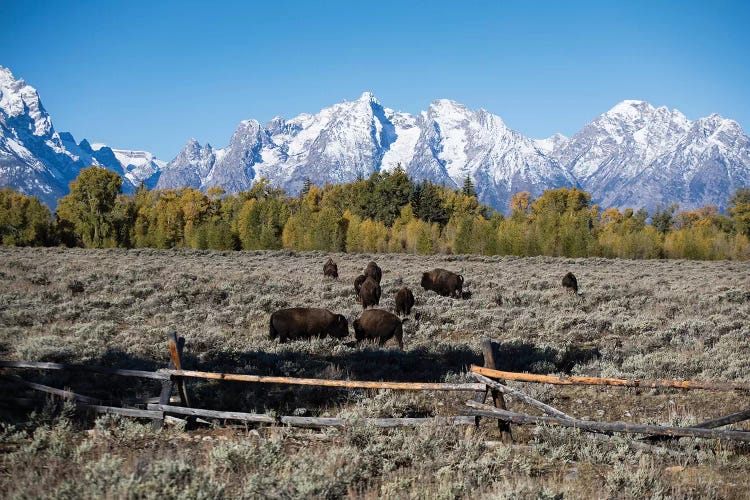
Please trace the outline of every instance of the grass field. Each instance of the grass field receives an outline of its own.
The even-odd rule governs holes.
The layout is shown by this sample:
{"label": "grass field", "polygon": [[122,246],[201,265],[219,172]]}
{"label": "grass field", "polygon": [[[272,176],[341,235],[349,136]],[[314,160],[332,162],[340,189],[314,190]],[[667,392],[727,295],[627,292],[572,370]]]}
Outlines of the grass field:
{"label": "grass field", "polygon": [[[0,247],[0,359],[72,362],[152,370],[167,364],[166,335],[172,329],[186,338],[186,369],[290,376],[393,381],[469,381],[467,366],[482,363],[480,341],[488,336],[501,343],[501,369],[553,374],[750,381],[750,263],[460,256],[333,254],[341,277],[336,281],[322,278],[325,253],[42,249]],[[0,442],[0,494],[3,498],[76,497],[157,498],[279,497],[436,498],[484,497],[505,498],[651,497],[740,498],[749,496],[750,446],[689,438],[649,445],[630,437],[605,437],[550,427],[515,427],[513,446],[500,443],[494,422],[484,422],[474,433],[451,427],[381,430],[363,424],[358,417],[456,415],[467,395],[313,388],[191,381],[188,387],[196,407],[289,415],[346,416],[353,424],[344,431],[257,427],[152,430],[147,422],[76,414],[71,407],[50,403],[28,416],[2,404]],[[291,306],[325,307],[354,321],[361,311],[351,283],[371,259],[383,269],[381,308],[394,311],[394,293],[405,283],[415,294],[416,306],[406,326],[403,353],[392,339],[386,346],[356,345],[353,337],[284,343],[268,340],[269,313]],[[511,383],[536,398],[584,419],[685,425],[747,408],[747,394],[694,391],[559,387]],[[14,372],[36,381],[97,397],[117,399],[158,395],[158,383],[109,377]],[[442,298],[419,287],[421,272],[440,266],[463,274],[470,299]],[[577,275],[582,297],[563,291],[559,281],[568,270]],[[510,409],[528,411],[522,403],[510,400]]]}

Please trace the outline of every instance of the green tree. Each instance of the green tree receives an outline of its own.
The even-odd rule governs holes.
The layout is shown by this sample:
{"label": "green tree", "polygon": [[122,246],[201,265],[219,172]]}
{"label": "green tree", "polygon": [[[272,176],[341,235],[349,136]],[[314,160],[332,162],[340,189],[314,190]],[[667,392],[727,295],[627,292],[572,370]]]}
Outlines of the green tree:
{"label": "green tree", "polygon": [[108,169],[96,166],[92,166],[81,170],[78,176],[70,185],[70,193],[61,199],[58,204],[57,211],[58,218],[70,224],[76,237],[84,246],[98,248],[117,245],[116,234],[112,211],[115,205],[122,183],[121,177]]}
{"label": "green tree", "polygon": [[672,230],[675,222],[674,215],[678,208],[678,204],[673,204],[668,207],[663,209],[661,205],[658,204],[652,217],[652,224],[661,234],[665,234]]}
{"label": "green tree", "polygon": [[474,184],[469,174],[468,173],[464,181],[462,189],[462,193],[467,196],[471,196],[476,197],[477,195]]}
{"label": "green tree", "polygon": [[428,181],[424,181],[419,189],[418,203],[415,207],[416,215],[422,220],[428,222],[436,222],[441,225],[446,224],[449,218],[441,197],[440,187]]}

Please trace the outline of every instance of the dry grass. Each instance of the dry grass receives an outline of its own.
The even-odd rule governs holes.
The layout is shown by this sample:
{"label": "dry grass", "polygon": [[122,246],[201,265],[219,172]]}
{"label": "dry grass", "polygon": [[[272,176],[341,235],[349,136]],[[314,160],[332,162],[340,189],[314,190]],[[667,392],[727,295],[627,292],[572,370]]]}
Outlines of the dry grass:
{"label": "dry grass", "polygon": [[[467,381],[466,366],[481,362],[480,343],[485,336],[500,341],[504,370],[650,378],[682,378],[749,381],[750,338],[750,263],[396,255],[333,255],[341,278],[337,281],[322,278],[323,253],[35,249],[1,247],[0,252],[0,356],[11,359],[76,362],[149,369],[166,365],[165,335],[171,328],[186,338],[186,367],[203,370],[313,377],[417,381]],[[461,396],[193,382],[190,387],[196,406],[282,414],[343,415],[354,420],[351,430],[317,432],[286,429],[180,431],[153,432],[147,425],[107,418],[97,420],[95,433],[81,431],[91,423],[51,407],[19,421],[17,412],[0,411],[6,425],[1,435],[0,495],[4,497],[174,497],[186,483],[184,496],[191,497],[447,497],[485,496],[500,497],[725,497],[750,496],[750,488],[742,479],[750,469],[750,451],[747,446],[689,439],[643,448],[629,438],[592,439],[590,434],[547,428],[516,428],[517,447],[485,444],[497,437],[489,421],[469,438],[459,429],[408,429],[382,432],[357,423],[357,417],[448,415],[461,408]],[[268,339],[268,314],[281,307],[322,306],[355,320],[362,308],[354,301],[353,280],[372,258],[384,269],[382,308],[394,310],[394,294],[403,283],[413,290],[417,304],[405,328],[404,353],[391,340],[384,349],[352,342],[354,337],[279,344]],[[531,395],[573,414],[594,419],[685,424],[741,409],[746,402],[738,394],[555,387],[517,384]],[[159,389],[151,382],[100,377],[24,373],[25,377],[99,397],[154,396]],[[424,292],[419,285],[422,271],[441,266],[463,274],[472,298],[458,301]],[[559,281],[568,270],[576,274],[583,297],[564,292]],[[85,478],[88,490],[76,490],[79,478]],[[523,410],[521,403],[511,401],[511,408]]]}

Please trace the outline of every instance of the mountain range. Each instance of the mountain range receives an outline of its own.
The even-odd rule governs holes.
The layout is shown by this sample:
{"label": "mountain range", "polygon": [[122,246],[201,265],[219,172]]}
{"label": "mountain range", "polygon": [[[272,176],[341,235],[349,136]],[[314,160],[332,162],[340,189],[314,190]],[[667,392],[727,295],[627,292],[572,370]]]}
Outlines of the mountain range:
{"label": "mountain range", "polygon": [[83,140],[77,143],[70,133],[56,132],[36,90],[0,66],[0,184],[36,196],[53,208],[81,169],[92,164],[109,168],[123,177],[123,191],[132,192],[142,183],[151,188],[191,187],[204,190],[218,185],[230,193],[248,189],[261,176],[294,195],[308,177],[315,184],[350,182],[376,171],[390,171],[400,164],[411,177],[459,188],[468,175],[473,180],[480,201],[506,213],[512,194],[528,190],[535,198],[547,189],[568,186],[584,188],[601,207],[653,208],[678,203],[683,210],[711,204],[723,208],[736,188],[750,186],[750,140],[738,123],[715,114],[691,122],[679,111],[627,99],[593,120],[570,138],[557,134],[545,139],[533,140],[509,128],[500,117],[482,109],[473,111],[454,101],[438,99],[416,116],[384,107],[369,91],[354,101],[344,101],[313,114],[303,114],[287,120],[278,116],[264,125],[255,120],[242,120],[225,148],[215,148],[191,138],[173,160],[164,162],[148,152],[117,149]]}

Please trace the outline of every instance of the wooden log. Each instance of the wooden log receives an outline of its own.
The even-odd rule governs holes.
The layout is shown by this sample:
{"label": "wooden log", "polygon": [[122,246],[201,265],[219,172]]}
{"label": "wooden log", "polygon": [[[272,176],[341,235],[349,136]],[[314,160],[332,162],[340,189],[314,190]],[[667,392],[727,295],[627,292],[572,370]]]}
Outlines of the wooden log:
{"label": "wooden log", "polygon": [[[711,429],[733,424],[750,419],[750,409],[723,416],[708,420],[694,425],[693,427]],[[649,436],[641,439],[649,441],[658,441],[670,439],[673,436]]]}
{"label": "wooden log", "polygon": [[276,423],[277,419],[269,415],[227,411],[218,411],[205,409],[191,408],[158,404],[150,404],[146,406],[148,410],[158,410],[168,414],[174,414],[194,416],[219,419],[234,420],[238,420],[250,422],[269,423]]}
{"label": "wooden log", "polygon": [[[170,359],[168,364],[168,368],[175,368],[175,363],[172,354],[172,344],[174,343],[178,354],[177,358],[181,361],[181,354],[184,347],[185,340],[181,337],[178,339],[175,332],[170,332],[168,335],[168,342],[170,353]],[[172,390],[175,382],[174,377],[169,377],[169,379],[163,381],[161,391],[157,401],[155,402],[161,405],[167,405],[170,403]],[[167,422],[163,418],[162,422],[154,421],[152,425],[153,429],[157,429]]]}
{"label": "wooden log", "polygon": [[528,382],[545,383],[559,385],[595,385],[652,388],[665,388],[696,389],[722,391],[750,391],[750,383],[738,382],[711,382],[684,380],[649,380],[608,378],[575,376],[565,377],[501,371],[472,365],[471,371],[490,378]]}
{"label": "wooden log", "polygon": [[[499,364],[495,354],[495,348],[491,339],[485,338],[481,343],[484,361],[484,366],[490,369],[499,369]],[[513,441],[512,430],[511,432],[510,422],[498,420],[497,423],[500,434],[501,440],[509,443]],[[506,403],[503,394],[495,387],[491,387],[490,391],[493,401],[494,406],[503,410],[507,409]],[[475,424],[479,426],[479,418],[477,416]],[[487,394],[485,391],[485,399]]]}
{"label": "wooden log", "polygon": [[738,412],[708,420],[695,425],[694,427],[712,429],[741,422],[750,419],[750,409]]}
{"label": "wooden log", "polygon": [[[184,338],[178,339],[176,333],[173,331],[169,333],[168,345],[170,353],[171,365],[177,370],[182,370],[182,350],[185,342]],[[189,407],[190,405],[187,393],[184,379],[181,377],[175,377],[173,378],[178,388],[178,390],[183,406]]]}
{"label": "wooden log", "polygon": [[223,380],[243,382],[265,383],[314,386],[352,388],[375,389],[410,390],[461,391],[477,391],[485,389],[485,385],[477,383],[437,383],[403,382],[361,381],[301,378],[274,376],[265,376],[242,374],[219,373],[187,370],[162,369],[158,372],[167,375],[172,375],[213,380]]}
{"label": "wooden log", "polygon": [[[364,423],[378,427],[385,428],[427,425],[435,423],[443,423],[453,425],[474,425],[474,417],[437,417],[415,418],[364,418],[360,420]],[[309,417],[283,416],[278,419],[282,424],[299,427],[345,427],[348,420],[335,417]]]}
{"label": "wooden log", "polygon": [[162,411],[155,411],[132,408],[126,408],[84,404],[80,404],[81,407],[93,410],[98,413],[113,414],[121,415],[131,417],[142,418],[157,419],[161,420],[163,416]]}
{"label": "wooden log", "polygon": [[572,419],[575,418],[553,407],[539,401],[519,391],[476,373],[473,373],[472,376],[481,382],[501,392],[512,396],[530,405],[538,408],[542,410],[547,414],[564,418]]}
{"label": "wooden log", "polygon": [[84,403],[93,404],[97,405],[102,403],[100,400],[90,397],[78,394],[70,391],[59,389],[45,385],[14,378],[9,378],[13,383],[39,391],[58,396],[64,399],[72,400]]}
{"label": "wooden log", "polygon": [[481,405],[473,401],[469,401],[465,403],[473,409],[463,410],[462,413],[473,416],[478,415],[485,417],[502,419],[518,424],[541,424],[576,428],[589,431],[614,432],[636,434],[642,434],[665,435],[681,437],[693,437],[750,442],[750,432],[742,431],[734,431],[654,425],[632,424],[624,422],[601,422],[562,418],[550,416],[536,416],[516,413],[491,407],[487,405]]}
{"label": "wooden log", "polygon": [[169,374],[159,372],[136,370],[117,369],[106,367],[43,362],[15,361],[0,361],[0,368],[17,368],[28,369],[51,370],[73,371],[108,374],[131,377],[161,380],[165,380],[169,379]]}

